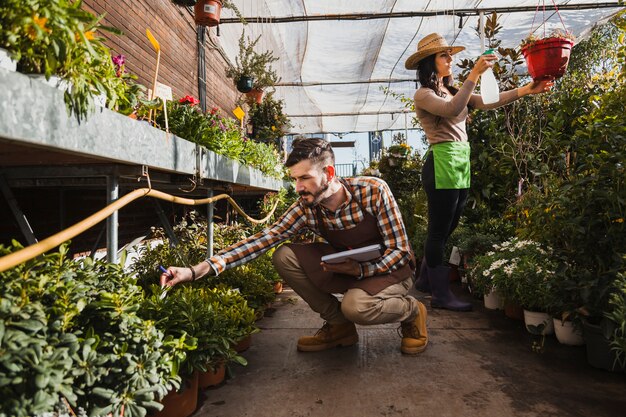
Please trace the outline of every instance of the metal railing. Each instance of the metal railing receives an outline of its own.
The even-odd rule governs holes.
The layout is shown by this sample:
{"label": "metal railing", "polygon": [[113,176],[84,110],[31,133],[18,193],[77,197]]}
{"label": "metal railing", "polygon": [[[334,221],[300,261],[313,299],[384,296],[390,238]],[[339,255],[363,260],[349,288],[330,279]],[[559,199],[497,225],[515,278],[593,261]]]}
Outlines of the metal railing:
{"label": "metal railing", "polygon": [[356,176],[356,172],[357,170],[356,164],[352,163],[353,164],[335,164],[335,171],[337,176],[342,177],[351,177]]}

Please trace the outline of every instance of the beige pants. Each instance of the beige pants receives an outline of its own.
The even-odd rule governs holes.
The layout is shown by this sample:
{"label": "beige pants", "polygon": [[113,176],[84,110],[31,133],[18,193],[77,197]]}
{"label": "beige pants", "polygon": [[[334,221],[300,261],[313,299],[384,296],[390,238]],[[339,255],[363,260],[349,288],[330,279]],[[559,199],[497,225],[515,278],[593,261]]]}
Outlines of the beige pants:
{"label": "beige pants", "polygon": [[321,318],[332,324],[337,324],[348,322],[364,325],[368,325],[407,321],[415,318],[418,312],[417,300],[407,294],[412,284],[411,278],[383,289],[377,294],[372,296],[362,289],[356,288],[346,291],[341,302],[333,295],[323,291],[313,284],[302,269],[294,252],[284,244],[274,252],[273,261],[275,267],[282,278],[314,311],[320,314]]}

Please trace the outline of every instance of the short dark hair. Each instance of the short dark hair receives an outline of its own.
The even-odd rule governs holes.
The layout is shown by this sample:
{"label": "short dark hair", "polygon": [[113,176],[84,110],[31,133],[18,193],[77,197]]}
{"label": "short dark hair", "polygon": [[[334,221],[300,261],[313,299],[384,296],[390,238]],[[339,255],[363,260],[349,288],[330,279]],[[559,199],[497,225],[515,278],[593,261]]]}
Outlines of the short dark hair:
{"label": "short dark hair", "polygon": [[321,138],[314,138],[298,137],[293,141],[292,150],[285,163],[288,168],[304,160],[310,160],[313,164],[321,163],[325,166],[330,165],[334,165],[335,161],[334,153],[329,142]]}

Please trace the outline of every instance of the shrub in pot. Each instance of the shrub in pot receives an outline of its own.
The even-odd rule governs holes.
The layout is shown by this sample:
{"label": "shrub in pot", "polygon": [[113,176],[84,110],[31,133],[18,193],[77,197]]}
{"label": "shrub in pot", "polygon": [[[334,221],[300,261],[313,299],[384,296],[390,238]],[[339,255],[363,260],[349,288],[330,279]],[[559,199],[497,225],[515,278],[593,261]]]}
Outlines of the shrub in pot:
{"label": "shrub in pot", "polygon": [[[67,246],[62,246],[58,253],[52,253],[24,263],[0,275],[3,300],[0,304],[0,321],[3,331],[0,337],[4,352],[0,364],[0,392],[10,400],[2,402],[1,411],[13,416],[32,415],[54,411],[62,397],[74,407],[82,407],[89,415],[118,414],[123,408],[125,416],[144,416],[147,409],[159,407],[154,398],[179,382],[175,369],[181,358],[176,349],[181,340],[166,339],[152,324],[136,316],[137,302],[142,296],[132,277],[125,273],[120,266],[87,259],[79,263],[67,258]],[[0,254],[10,251],[0,247]]]}
{"label": "shrub in pot", "polygon": [[[274,56],[272,51],[266,51],[262,53],[255,52],[255,48],[260,39],[261,34],[254,40],[245,36],[245,32],[242,32],[239,42],[239,50],[238,55],[235,59],[235,66],[228,68],[226,72],[227,77],[232,79],[236,87],[241,87],[240,92],[249,93],[253,90],[262,90],[267,87],[275,85],[280,79],[270,65],[279,59]],[[242,78],[252,79],[251,86],[249,85],[249,81],[245,83],[243,82],[239,85]]]}

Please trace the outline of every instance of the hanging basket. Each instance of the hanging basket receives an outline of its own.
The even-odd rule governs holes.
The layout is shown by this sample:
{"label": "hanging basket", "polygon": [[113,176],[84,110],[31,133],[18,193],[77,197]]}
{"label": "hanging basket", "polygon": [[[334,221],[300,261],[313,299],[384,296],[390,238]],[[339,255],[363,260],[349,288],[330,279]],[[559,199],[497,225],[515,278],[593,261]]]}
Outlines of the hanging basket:
{"label": "hanging basket", "polygon": [[522,52],[527,63],[529,73],[534,80],[539,80],[553,78],[559,78],[563,76],[567,68],[569,61],[571,49],[574,43],[570,39],[553,37],[539,40],[522,48]]}
{"label": "hanging basket", "polygon": [[220,15],[222,7],[222,0],[198,0],[194,7],[194,18],[197,25],[204,26],[213,27],[219,25],[220,19]]}
{"label": "hanging basket", "polygon": [[236,86],[238,91],[242,93],[247,93],[251,91],[253,87],[254,79],[253,77],[245,76],[241,76],[237,82]]}

